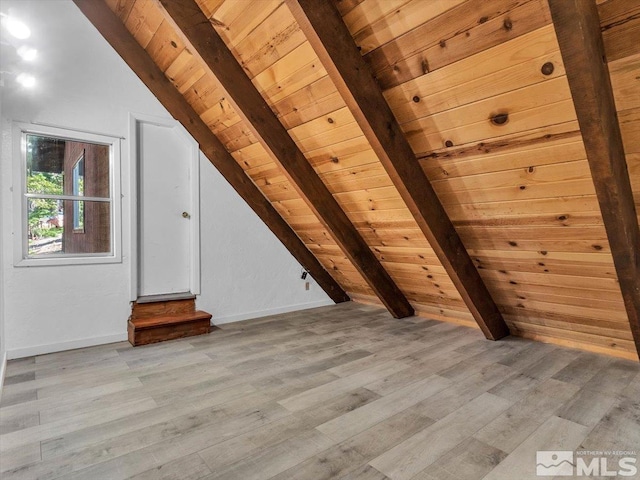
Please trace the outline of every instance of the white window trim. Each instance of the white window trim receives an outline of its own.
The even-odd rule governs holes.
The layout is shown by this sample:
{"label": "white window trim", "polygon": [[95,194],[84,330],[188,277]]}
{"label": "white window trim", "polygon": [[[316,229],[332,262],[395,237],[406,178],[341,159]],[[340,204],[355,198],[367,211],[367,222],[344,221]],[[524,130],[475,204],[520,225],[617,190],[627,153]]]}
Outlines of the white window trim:
{"label": "white window trim", "polygon": [[[121,145],[120,138],[116,137],[42,125],[14,122],[13,127],[13,183],[12,187],[14,204],[13,213],[13,234],[14,266],[19,267],[48,266],[118,263],[122,263],[122,234],[120,168],[120,155]],[[110,147],[109,169],[110,173],[111,221],[111,238],[112,252],[105,254],[66,254],[37,257],[28,257],[27,213],[26,176],[26,134],[31,134],[58,137],[74,141],[102,144]],[[91,200],[88,196],[85,200]]]}

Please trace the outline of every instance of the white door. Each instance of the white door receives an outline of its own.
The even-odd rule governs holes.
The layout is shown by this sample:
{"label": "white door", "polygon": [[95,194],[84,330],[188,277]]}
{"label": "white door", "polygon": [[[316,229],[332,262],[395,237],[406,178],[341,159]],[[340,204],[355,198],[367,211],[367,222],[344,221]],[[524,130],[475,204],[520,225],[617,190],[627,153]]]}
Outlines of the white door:
{"label": "white door", "polygon": [[199,254],[198,201],[193,189],[197,187],[197,149],[194,163],[194,142],[179,130],[178,125],[157,123],[137,119],[138,235],[138,289],[137,296],[166,295],[185,293],[198,293],[199,287],[194,279],[194,268]]}

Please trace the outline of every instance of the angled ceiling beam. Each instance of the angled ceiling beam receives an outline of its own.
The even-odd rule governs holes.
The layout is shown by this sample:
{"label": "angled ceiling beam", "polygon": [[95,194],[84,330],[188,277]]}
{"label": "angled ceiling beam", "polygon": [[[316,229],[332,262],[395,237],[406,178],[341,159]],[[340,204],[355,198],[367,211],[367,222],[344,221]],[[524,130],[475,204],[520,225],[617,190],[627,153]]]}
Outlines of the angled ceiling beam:
{"label": "angled ceiling beam", "polygon": [[413,152],[371,72],[361,55],[339,13],[332,1],[302,0],[285,0],[288,6],[341,94],[424,234],[458,290],[477,323],[488,339],[497,340],[509,334],[509,329],[467,252],[462,242]]}
{"label": "angled ceiling beam", "polygon": [[578,119],[596,192],[600,207],[635,345],[640,357],[640,232],[614,100],[613,92],[607,65],[596,4],[595,0],[550,0],[549,5]]}
{"label": "angled ceiling beam", "polygon": [[194,0],[159,0],[165,11],[165,18],[173,23],[177,31],[191,48],[192,53],[200,60],[201,66],[213,74],[227,94],[232,105],[280,167],[305,201],[327,229],[346,255],[394,317],[401,318],[413,315],[413,309],[404,295],[383,267],[330,192],[271,109],[207,18]]}
{"label": "angled ceiling beam", "polygon": [[74,0],[75,3],[102,35],[176,120],[180,122],[199,144],[203,153],[295,258],[312,276],[332,300],[337,303],[349,301],[349,297],[319,262],[261,192],[193,109],[165,76],[145,50],[141,47],[116,15],[110,10],[105,2],[96,0]]}

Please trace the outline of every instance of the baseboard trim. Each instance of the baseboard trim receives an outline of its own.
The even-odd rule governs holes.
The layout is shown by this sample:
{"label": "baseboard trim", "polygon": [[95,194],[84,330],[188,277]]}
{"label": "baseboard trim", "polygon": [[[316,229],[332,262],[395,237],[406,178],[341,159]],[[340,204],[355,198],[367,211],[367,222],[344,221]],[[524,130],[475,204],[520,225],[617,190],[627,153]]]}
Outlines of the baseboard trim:
{"label": "baseboard trim", "polygon": [[127,332],[122,332],[124,333],[75,340],[71,341],[52,344],[40,345],[10,350],[6,352],[7,359],[15,359],[64,351],[124,341],[127,341]]}
{"label": "baseboard trim", "polygon": [[1,402],[4,382],[6,369],[7,361],[7,352],[2,352],[2,356],[0,366],[0,400]]}
{"label": "baseboard trim", "polygon": [[298,304],[270,309],[218,317],[214,316],[212,320],[212,324],[217,325],[235,322],[263,317],[273,315],[314,308],[325,306],[334,305],[335,303],[329,299],[302,304]]}
{"label": "baseboard trim", "polygon": [[[10,350],[5,353],[5,359],[8,360],[69,350],[123,341],[127,341],[127,332],[121,334],[117,334],[76,340],[52,344],[40,345]],[[333,301],[328,299],[314,302],[292,305],[270,309],[243,313],[213,318],[212,323],[216,325],[246,320],[295,311],[303,310],[325,306],[334,305]]]}

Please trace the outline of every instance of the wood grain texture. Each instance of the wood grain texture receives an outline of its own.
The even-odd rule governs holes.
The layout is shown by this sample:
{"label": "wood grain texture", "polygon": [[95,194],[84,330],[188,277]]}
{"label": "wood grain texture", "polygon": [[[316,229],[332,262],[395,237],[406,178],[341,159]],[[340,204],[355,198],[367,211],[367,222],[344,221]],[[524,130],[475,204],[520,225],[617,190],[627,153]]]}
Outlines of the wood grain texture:
{"label": "wood grain texture", "polygon": [[383,91],[483,51],[508,40],[530,32],[550,23],[546,2],[535,0],[502,0],[491,2],[485,2],[478,0],[470,0],[450,9],[368,53],[365,57],[370,64]]}
{"label": "wood grain texture", "polygon": [[[204,479],[223,478],[300,480],[417,478],[424,479],[530,478],[535,469],[535,451],[548,449],[633,450],[639,439],[637,394],[640,389],[640,364],[511,337],[501,342],[487,342],[477,330],[419,318],[395,320],[384,308],[348,303],[221,325],[215,334],[134,348],[124,342],[9,361],[0,410],[0,474],[4,480],[67,479]],[[37,398],[17,398],[21,392],[37,391]]]}
{"label": "wood grain texture", "polygon": [[612,0],[598,5],[598,9],[604,45],[607,56],[607,61],[611,62],[615,60],[623,58],[638,52],[638,44],[637,39],[640,34],[640,4],[634,1],[620,0]]}
{"label": "wood grain texture", "polygon": [[[342,0],[335,3],[354,40],[383,82],[385,99],[417,154],[419,163],[505,320],[519,335],[631,358],[639,357],[628,322],[622,321],[626,311],[574,104],[564,62],[546,1],[529,0]],[[467,325],[475,324],[472,316],[401,196],[286,3],[280,1],[197,0],[198,5],[259,92],[375,256],[415,310],[430,317]],[[244,119],[239,115],[224,90],[165,15],[158,0],[104,0],[136,40],[191,109],[225,148],[244,172],[245,181],[255,186],[325,270],[358,301],[380,304],[373,291]],[[640,134],[638,10],[637,0],[598,1],[598,12],[636,210],[640,204]],[[495,126],[490,120],[498,113],[508,114],[507,122]],[[34,395],[33,390],[12,393],[13,402]]]}
{"label": "wood grain texture", "polygon": [[168,80],[154,62],[105,3],[85,0],[76,0],[76,4],[84,14],[167,109],[173,117],[181,123],[199,144],[201,150],[210,161],[298,261],[314,278],[332,300],[336,302],[348,301],[348,295],[310,252],[291,228],[282,218],[260,191],[245,174],[216,137]]}
{"label": "wood grain texture", "polygon": [[174,313],[169,315],[161,314],[152,316],[147,314],[146,316],[135,318],[131,317],[128,322],[128,336],[129,342],[134,346],[145,345],[151,343],[155,343],[190,336],[206,334],[210,332],[210,321],[212,316],[209,312],[191,310],[186,312]]}
{"label": "wood grain texture", "polygon": [[159,316],[174,315],[187,313],[191,313],[195,311],[195,299],[191,298],[186,299],[152,302],[133,302],[132,307],[131,319],[135,320]]}
{"label": "wood grain texture", "polygon": [[401,318],[413,315],[413,309],[401,291],[382,267],[356,229],[275,115],[228,48],[193,0],[161,0],[162,4],[168,16],[191,46],[204,67],[210,70],[228,94],[231,102],[267,151],[283,170],[289,180],[342,248],[346,255],[386,306],[396,317]]}
{"label": "wood grain texture", "polygon": [[637,351],[640,356],[640,231],[625,156],[625,151],[619,124],[606,60],[597,7],[594,3],[586,0],[557,1],[552,0],[550,7],[575,105],[588,159],[624,301]]}
{"label": "wood grain texture", "polygon": [[469,256],[430,183],[416,160],[413,152],[393,114],[343,22],[339,12],[332,4],[301,0],[288,0],[287,4],[342,96],[420,228],[429,242],[486,337],[495,341],[509,334],[508,328]]}

